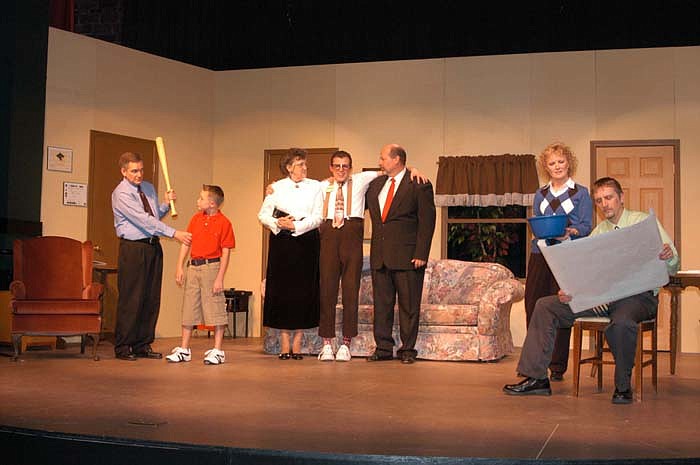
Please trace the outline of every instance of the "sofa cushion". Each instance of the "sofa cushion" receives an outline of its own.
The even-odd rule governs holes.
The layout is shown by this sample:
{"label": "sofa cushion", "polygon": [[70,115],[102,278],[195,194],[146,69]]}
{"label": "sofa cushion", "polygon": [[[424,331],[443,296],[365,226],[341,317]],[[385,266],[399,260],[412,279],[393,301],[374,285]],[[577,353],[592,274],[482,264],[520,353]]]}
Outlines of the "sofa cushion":
{"label": "sofa cushion", "polygon": [[[358,307],[358,323],[363,324],[368,324],[372,325],[374,318],[374,308],[372,304],[359,304]],[[342,318],[339,314],[339,307],[336,308],[337,321],[342,321]]]}
{"label": "sofa cushion", "polygon": [[512,278],[512,273],[505,267],[491,263],[464,262],[455,260],[441,260],[436,262],[432,269],[432,276],[427,303],[432,304],[443,304],[447,305],[458,304],[471,304],[478,305],[486,290],[497,280]]}
{"label": "sofa cushion", "polygon": [[[479,307],[476,305],[459,305],[425,304],[421,306],[420,325],[429,326],[478,326],[478,315]],[[372,324],[374,316],[374,309],[373,305],[362,304],[358,306],[358,323],[363,324]],[[342,323],[342,306],[338,305],[336,308],[336,323]],[[399,320],[398,311],[398,307],[395,307],[394,321],[397,325]]]}
{"label": "sofa cushion", "polygon": [[12,300],[11,303],[13,313],[18,314],[37,314],[56,315],[63,314],[67,315],[84,314],[100,315],[100,311],[99,300],[63,300],[55,299],[53,300]]}
{"label": "sofa cushion", "polygon": [[420,324],[427,326],[435,325],[442,326],[476,326],[478,322],[479,305],[466,304],[453,304],[449,305],[441,304],[425,304],[421,305],[420,316]]}
{"label": "sofa cushion", "polygon": [[[371,274],[371,270],[362,271],[359,293],[359,304],[373,305],[373,292]],[[428,296],[432,273],[432,267],[433,261],[430,261],[425,271],[421,303],[428,303]],[[338,303],[342,303],[342,300],[340,296],[341,292],[339,293]]]}

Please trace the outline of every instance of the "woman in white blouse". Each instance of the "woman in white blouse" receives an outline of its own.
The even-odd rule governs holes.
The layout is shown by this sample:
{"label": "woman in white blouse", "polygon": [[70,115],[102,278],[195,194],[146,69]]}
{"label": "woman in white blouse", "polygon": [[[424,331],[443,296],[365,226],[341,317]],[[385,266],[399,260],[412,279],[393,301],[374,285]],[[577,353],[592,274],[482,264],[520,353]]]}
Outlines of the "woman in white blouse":
{"label": "woman in white blouse", "polygon": [[263,325],[280,330],[280,360],[301,359],[302,329],[317,327],[319,323],[319,242],[318,227],[321,222],[319,200],[320,182],[307,179],[306,150],[292,147],[280,162],[280,170],[288,176],[272,184],[272,193],[266,196],[258,215],[260,222],[270,230],[270,235],[263,316]]}

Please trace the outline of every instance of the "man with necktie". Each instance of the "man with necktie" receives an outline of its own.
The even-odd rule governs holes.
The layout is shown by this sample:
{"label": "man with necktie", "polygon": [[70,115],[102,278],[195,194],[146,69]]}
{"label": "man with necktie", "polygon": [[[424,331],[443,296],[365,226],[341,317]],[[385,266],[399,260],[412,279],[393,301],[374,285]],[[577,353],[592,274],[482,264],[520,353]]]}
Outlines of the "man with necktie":
{"label": "man with necktie", "polygon": [[[650,290],[601,305],[575,314],[568,305],[572,298],[565,290],[559,290],[557,295],[543,297],[537,300],[521,353],[517,371],[525,378],[517,383],[504,385],[503,390],[508,395],[552,395],[547,371],[553,351],[555,334],[558,328],[570,328],[578,317],[607,316],[611,320],[605,331],[605,336],[615,361],[615,390],[611,400],[613,404],[632,404],[631,372],[634,366],[638,332],[636,323],[656,317],[658,304],[658,288]],[[594,182],[591,191],[594,202],[605,219],[592,231],[591,236],[614,232],[639,223],[649,217],[646,213],[627,209],[624,204],[624,190],[615,178],[603,177]],[[669,235],[657,219],[658,230],[663,245],[657,257],[664,262],[669,275],[677,273],[680,264],[678,253]],[[615,250],[604,250],[605,254],[615,253]],[[630,270],[618,270],[622,273]]]}
{"label": "man with necktie", "polygon": [[398,296],[401,345],[396,354],[403,364],[415,363],[417,353],[414,347],[417,338],[423,282],[435,225],[435,209],[432,185],[428,182],[421,185],[406,176],[406,152],[400,145],[390,144],[381,149],[379,164],[385,174],[371,182],[366,195],[366,203],[372,222],[372,233],[370,257],[374,304],[374,336],[377,350],[366,360],[373,362],[393,359],[394,340],[392,336],[395,303]]}
{"label": "man with necktie", "polygon": [[[324,219],[319,228],[320,236],[320,313],[319,334],[325,343],[318,357],[320,361],[335,361],[346,362],[351,360],[350,346],[352,338],[358,334],[358,300],[363,258],[363,246],[365,195],[370,183],[382,173],[373,170],[352,174],[352,158],[349,152],[338,150],[331,155],[329,170],[332,175],[330,179],[322,181],[320,194],[322,198],[317,204],[323,210],[318,214]],[[342,328],[343,339],[334,355],[332,340],[335,336],[336,310],[339,285],[342,286]],[[411,178],[423,182],[428,181],[415,169],[410,169]]]}
{"label": "man with necktie", "polygon": [[118,290],[117,319],[115,329],[115,354],[118,359],[132,361],[138,358],[161,359],[163,354],[152,351],[151,344],[155,337],[155,328],[159,312],[163,261],[162,249],[159,240],[160,236],[172,237],[184,244],[189,245],[191,241],[191,233],[184,231],[178,231],[159,220],[170,210],[169,201],[177,198],[174,191],[167,192],[164,203],[159,204],[156,191],[152,184],[143,180],[143,159],[139,153],[126,152],[121,155],[119,163],[123,179],[112,193],[112,204],[116,233],[120,239],[118,265]]}

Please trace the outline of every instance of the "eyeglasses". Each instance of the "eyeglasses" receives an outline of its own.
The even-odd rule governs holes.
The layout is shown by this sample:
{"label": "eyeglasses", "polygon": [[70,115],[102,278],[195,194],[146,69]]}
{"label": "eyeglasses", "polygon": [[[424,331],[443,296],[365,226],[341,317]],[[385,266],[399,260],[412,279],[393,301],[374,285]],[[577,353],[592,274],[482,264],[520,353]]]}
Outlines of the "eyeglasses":
{"label": "eyeglasses", "polygon": [[336,170],[346,170],[351,168],[351,165],[347,164],[331,164],[332,168]]}

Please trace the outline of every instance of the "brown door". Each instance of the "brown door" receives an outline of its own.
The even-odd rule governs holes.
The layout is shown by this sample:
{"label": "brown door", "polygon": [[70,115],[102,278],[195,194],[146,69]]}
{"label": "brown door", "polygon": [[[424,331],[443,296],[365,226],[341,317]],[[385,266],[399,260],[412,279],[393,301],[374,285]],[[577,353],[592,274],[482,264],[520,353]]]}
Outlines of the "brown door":
{"label": "brown door", "polygon": [[[119,243],[115,233],[111,201],[112,191],[122,179],[118,163],[121,154],[128,151],[140,153],[144,160],[144,178],[157,187],[157,155],[154,141],[96,131],[90,131],[90,169],[88,185],[88,226],[87,237],[94,245],[94,260],[107,264],[105,268],[115,270],[117,264]],[[104,273],[98,278],[104,280],[105,288],[103,299],[103,331],[107,336],[114,331],[117,298],[116,273]]]}
{"label": "brown door", "polygon": [[[651,140],[647,141],[591,141],[592,171],[593,180],[605,176],[615,177],[621,184],[624,192],[625,206],[630,209],[648,212],[651,208],[680,251],[680,215],[678,206],[680,145],[678,140]],[[659,310],[657,319],[658,331],[658,350],[668,350],[670,346],[670,293],[664,289],[659,296]]]}
{"label": "brown door", "polygon": [[[307,149],[307,177],[310,179],[322,180],[331,176],[329,169],[330,157],[338,148],[316,148],[314,149]],[[278,150],[265,150],[265,157],[264,180],[260,205],[265,196],[265,189],[269,184],[285,177],[280,170],[279,165],[282,158],[288,149],[280,149]],[[263,227],[262,238],[262,279],[266,276],[267,259],[269,240],[269,230]]]}

